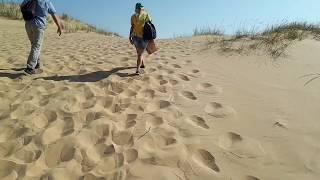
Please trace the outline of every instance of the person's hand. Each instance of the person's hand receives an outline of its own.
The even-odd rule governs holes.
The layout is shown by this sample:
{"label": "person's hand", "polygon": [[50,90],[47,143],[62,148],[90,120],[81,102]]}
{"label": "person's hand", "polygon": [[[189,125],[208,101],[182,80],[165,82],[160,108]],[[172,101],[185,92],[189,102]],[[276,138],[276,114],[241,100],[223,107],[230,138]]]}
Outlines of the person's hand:
{"label": "person's hand", "polygon": [[129,40],[132,45],[133,45],[133,38],[131,37],[129,37]]}
{"label": "person's hand", "polygon": [[60,37],[62,33],[62,29],[59,27],[57,31],[57,33]]}

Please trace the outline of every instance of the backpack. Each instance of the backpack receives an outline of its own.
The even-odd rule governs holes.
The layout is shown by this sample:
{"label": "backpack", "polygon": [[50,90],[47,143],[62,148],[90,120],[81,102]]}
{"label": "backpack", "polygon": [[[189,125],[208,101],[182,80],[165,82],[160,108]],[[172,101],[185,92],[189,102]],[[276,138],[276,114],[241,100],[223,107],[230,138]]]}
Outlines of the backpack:
{"label": "backpack", "polygon": [[24,4],[21,5],[20,9],[23,16],[23,18],[25,21],[29,21],[35,18],[35,13],[37,2],[37,0],[30,0],[28,1]]}
{"label": "backpack", "polygon": [[145,23],[144,28],[143,39],[146,40],[153,40],[157,38],[157,33],[156,29],[154,25],[151,21],[149,21]]}

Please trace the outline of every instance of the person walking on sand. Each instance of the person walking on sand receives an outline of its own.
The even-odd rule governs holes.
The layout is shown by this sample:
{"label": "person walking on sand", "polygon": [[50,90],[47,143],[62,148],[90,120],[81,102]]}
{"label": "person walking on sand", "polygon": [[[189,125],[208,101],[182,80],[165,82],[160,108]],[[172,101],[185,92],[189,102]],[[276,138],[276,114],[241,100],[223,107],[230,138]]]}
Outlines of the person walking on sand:
{"label": "person walking on sand", "polygon": [[135,7],[135,14],[131,16],[131,26],[129,38],[131,44],[135,46],[137,54],[137,65],[136,74],[138,74],[138,75],[142,73],[141,68],[145,68],[144,60],[143,58],[143,54],[147,47],[149,42],[149,41],[143,39],[144,27],[145,23],[151,21],[151,18],[149,14],[144,10],[144,5],[143,7],[142,3],[137,3]]}
{"label": "person walking on sand", "polygon": [[58,19],[56,15],[56,11],[52,3],[48,0],[24,0],[21,5],[21,9],[23,16],[25,20],[25,28],[29,39],[31,43],[31,50],[28,58],[27,65],[25,72],[30,75],[34,74],[41,73],[40,67],[40,53],[44,37],[44,34],[47,22],[47,17],[49,13],[51,15],[55,23],[58,28],[57,32],[60,37],[62,33],[62,29]]}

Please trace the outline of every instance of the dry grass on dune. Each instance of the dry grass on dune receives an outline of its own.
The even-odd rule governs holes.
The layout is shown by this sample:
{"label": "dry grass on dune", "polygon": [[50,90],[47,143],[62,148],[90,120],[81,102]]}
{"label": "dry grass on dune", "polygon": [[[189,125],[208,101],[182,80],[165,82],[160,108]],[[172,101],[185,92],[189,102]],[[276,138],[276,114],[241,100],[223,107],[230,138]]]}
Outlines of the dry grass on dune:
{"label": "dry grass on dune", "polygon": [[294,22],[290,23],[284,23],[279,25],[275,25],[268,28],[261,32],[257,32],[254,28],[251,30],[242,29],[244,30],[238,30],[235,34],[231,36],[227,36],[220,32],[224,32],[216,28],[212,29],[208,28],[202,29],[197,29],[193,32],[195,36],[208,36],[208,43],[209,47],[218,46],[218,51],[225,53],[229,52],[242,53],[249,53],[256,50],[262,50],[275,59],[284,56],[286,50],[292,43],[296,41],[300,41],[306,38],[311,36],[315,39],[319,39],[320,35],[320,26],[303,22]]}
{"label": "dry grass on dune", "polygon": [[22,20],[22,17],[19,6],[17,3],[11,2],[7,2],[3,0],[1,0],[0,3],[0,16],[5,17],[16,20]]}
{"label": "dry grass on dune", "polygon": [[[117,33],[111,32],[101,29],[98,28],[92,25],[84,23],[77,19],[73,18],[66,14],[62,14],[60,17],[62,26],[63,26],[64,32],[68,33],[83,32],[93,32],[109,36],[119,36]],[[15,20],[23,20],[22,15],[20,11],[20,8],[18,3],[12,1],[8,2],[8,1],[1,0],[0,3],[0,17],[3,17]],[[53,20],[50,18],[48,18],[48,22],[52,24]]]}

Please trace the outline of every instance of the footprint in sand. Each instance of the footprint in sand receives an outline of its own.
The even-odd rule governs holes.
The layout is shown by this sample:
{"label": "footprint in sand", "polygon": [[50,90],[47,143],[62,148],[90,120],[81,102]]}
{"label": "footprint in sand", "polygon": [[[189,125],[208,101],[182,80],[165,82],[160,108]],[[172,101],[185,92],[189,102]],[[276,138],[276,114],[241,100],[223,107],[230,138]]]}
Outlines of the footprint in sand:
{"label": "footprint in sand", "polygon": [[258,178],[253,176],[247,175],[249,176],[245,176],[242,180],[261,180]]}
{"label": "footprint in sand", "polygon": [[25,163],[31,163],[36,161],[41,155],[41,151],[40,150],[32,151],[22,150],[24,149],[21,150],[17,152],[16,152],[14,156],[18,159],[24,162]]}
{"label": "footprint in sand", "polygon": [[85,109],[91,109],[92,108],[96,105],[97,101],[95,97],[94,98],[87,100],[83,103],[82,104],[82,108]]}
{"label": "footprint in sand", "polygon": [[232,116],[237,113],[236,112],[234,109],[228,106],[220,104],[221,103],[214,102],[210,102],[212,103],[208,103],[205,108],[205,112],[211,116],[215,117],[216,118],[225,118],[229,116]]}
{"label": "footprint in sand", "polygon": [[138,159],[138,151],[135,149],[129,149],[125,151],[124,154],[125,160],[127,163],[131,163]]}
{"label": "footprint in sand", "polygon": [[147,73],[152,73],[158,70],[154,68],[148,68],[147,71]]}
{"label": "footprint in sand", "polygon": [[195,74],[200,72],[200,70],[195,69],[191,71],[193,72],[191,73],[194,73]]}
{"label": "footprint in sand", "polygon": [[163,109],[167,108],[171,106],[171,103],[167,101],[161,100],[159,101],[153,102],[148,105],[147,106],[145,110],[148,112],[153,112]]}
{"label": "footprint in sand", "polygon": [[[94,168],[93,173],[96,174],[104,174],[104,176],[110,174],[108,178],[106,179],[119,179],[117,178],[125,175],[123,174],[117,174],[122,172],[120,171],[121,172],[114,173],[116,169],[118,169],[124,165],[124,155],[122,154],[115,154],[112,156],[108,156],[99,161],[98,165]],[[116,174],[118,175],[116,177],[115,173]]]}
{"label": "footprint in sand", "polygon": [[0,145],[0,157],[2,158],[10,156],[16,151],[18,147],[21,147],[21,143],[17,140],[10,140],[12,141],[1,142]]}
{"label": "footprint in sand", "polygon": [[132,133],[131,133],[127,131],[114,131],[116,132],[112,132],[112,140],[115,144],[120,146],[129,145],[133,143],[133,137]]}
{"label": "footprint in sand", "polygon": [[178,84],[179,82],[179,81],[172,79],[170,79],[169,82],[172,86],[174,86]]}
{"label": "footprint in sand", "polygon": [[188,120],[193,124],[200,127],[205,129],[209,129],[210,128],[207,124],[204,118],[194,115],[188,118]]}
{"label": "footprint in sand", "polygon": [[127,57],[123,57],[123,59],[122,57],[120,61],[123,62],[127,62],[131,59]]}
{"label": "footprint in sand", "polygon": [[198,84],[196,87],[196,89],[197,91],[206,93],[211,94],[218,94],[223,92],[223,89],[221,87],[212,85],[213,84],[207,83],[201,83],[203,84]]}
{"label": "footprint in sand", "polygon": [[197,98],[192,92],[186,91],[182,91],[181,94],[182,96],[190,100],[197,100]]}
{"label": "footprint in sand", "polygon": [[73,97],[68,97],[62,101],[61,102],[60,106],[59,104],[59,109],[65,112],[72,113],[78,112],[81,108],[81,104],[78,102],[77,98]]}
{"label": "footprint in sand", "polygon": [[61,138],[63,132],[64,126],[65,125],[64,122],[59,120],[60,121],[56,121],[52,126],[50,126],[46,129],[44,131],[41,137],[41,140],[43,144],[47,145],[52,143],[56,141]]}
{"label": "footprint in sand", "polygon": [[265,155],[265,152],[259,141],[246,137],[244,137],[238,134],[233,132],[229,132],[224,135],[220,136],[219,141],[219,146],[223,149],[227,150],[228,152],[232,152],[232,154],[242,158],[255,158],[260,157]]}
{"label": "footprint in sand", "polygon": [[219,167],[216,163],[215,161],[215,157],[209,152],[203,149],[198,149],[200,150],[195,151],[192,156],[194,161],[198,163],[200,165],[214,171],[215,172],[220,172],[220,168]]}
{"label": "footprint in sand", "polygon": [[138,94],[136,92],[130,89],[128,89],[124,90],[121,94],[121,96],[128,97],[134,97]]}
{"label": "footprint in sand", "polygon": [[185,75],[181,74],[178,75],[178,76],[181,80],[186,81],[190,81],[189,77]]}
{"label": "footprint in sand", "polygon": [[18,168],[20,167],[15,163],[11,161],[1,160],[0,161],[0,178],[2,179],[6,178],[11,179],[16,179],[16,177],[14,178],[10,178],[10,177],[14,172],[15,174],[15,171],[23,167]]}
{"label": "footprint in sand", "polygon": [[288,129],[288,124],[289,124],[288,120],[280,119],[279,119],[275,121],[274,126],[285,129]]}
{"label": "footprint in sand", "polygon": [[73,133],[74,132],[74,128],[75,124],[73,118],[74,117],[65,117],[64,120],[65,125],[64,123],[63,134],[63,136],[65,136]]}
{"label": "footprint in sand", "polygon": [[180,66],[181,65],[176,64],[172,64],[173,67],[177,69],[183,68]]}
{"label": "footprint in sand", "polygon": [[168,84],[168,81],[166,80],[161,80],[160,79],[159,84],[162,85]]}
{"label": "footprint in sand", "polygon": [[76,149],[73,144],[67,141],[60,141],[60,142],[48,146],[44,152],[45,156],[45,162],[47,166],[51,168],[55,167],[61,163],[62,162],[66,162],[71,161],[74,157],[76,150]]}
{"label": "footprint in sand", "polygon": [[110,126],[107,124],[100,124],[96,126],[95,130],[97,134],[98,134],[100,138],[107,137],[109,136],[110,132]]}
{"label": "footprint in sand", "polygon": [[137,114],[128,114],[127,117],[125,124],[125,128],[128,129],[134,127],[136,124]]}
{"label": "footprint in sand", "polygon": [[26,117],[34,113],[38,108],[37,108],[33,105],[28,103],[24,103],[20,104],[16,104],[12,106],[11,118],[15,119],[21,117]]}
{"label": "footprint in sand", "polygon": [[155,95],[156,92],[154,90],[150,89],[144,89],[146,90],[139,91],[137,95],[138,98],[142,98],[150,100],[154,99]]}
{"label": "footprint in sand", "polygon": [[175,71],[170,69],[166,69],[162,72],[167,74],[170,75],[175,73]]}
{"label": "footprint in sand", "polygon": [[104,97],[99,97],[99,101],[98,99],[100,105],[103,105],[101,106],[107,109],[109,109],[113,106],[114,102],[114,97],[112,96],[108,96]]}
{"label": "footprint in sand", "polygon": [[89,112],[86,116],[86,123],[89,124],[94,121],[102,118],[107,117],[107,114],[103,112]]}
{"label": "footprint in sand", "polygon": [[41,129],[46,127],[51,123],[57,120],[57,113],[53,111],[47,111],[43,113],[34,117],[33,118],[33,122],[35,126],[36,127]]}
{"label": "footprint in sand", "polygon": [[115,148],[113,144],[109,145],[103,144],[105,143],[100,143],[102,144],[98,144],[93,147],[97,150],[96,151],[100,158],[106,157],[107,156],[111,156],[115,154]]}
{"label": "footprint in sand", "polygon": [[231,148],[239,143],[241,143],[241,142],[243,139],[241,135],[231,132],[228,133],[224,135],[225,136],[220,137],[220,142],[219,140],[220,147],[229,148]]}
{"label": "footprint in sand", "polygon": [[188,64],[192,63],[192,61],[191,60],[187,60],[183,63]]}
{"label": "footprint in sand", "polygon": [[146,127],[157,127],[161,126],[164,122],[164,119],[161,117],[155,114],[149,113],[151,114],[144,114],[141,118],[147,121],[146,122],[146,124],[145,122]]}
{"label": "footprint in sand", "polygon": [[113,92],[117,94],[119,94],[123,92],[124,91],[123,86],[123,84],[119,83],[111,82],[109,85],[108,89]]}

